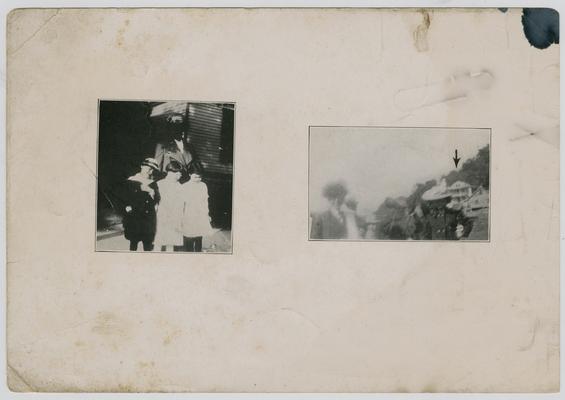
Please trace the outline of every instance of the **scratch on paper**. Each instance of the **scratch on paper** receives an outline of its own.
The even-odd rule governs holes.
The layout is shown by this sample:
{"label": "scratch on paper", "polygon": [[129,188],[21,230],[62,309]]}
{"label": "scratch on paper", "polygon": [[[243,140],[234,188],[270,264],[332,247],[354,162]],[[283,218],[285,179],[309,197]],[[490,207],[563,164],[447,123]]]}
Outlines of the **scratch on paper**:
{"label": "scratch on paper", "polygon": [[516,141],[527,138],[533,138],[538,139],[542,141],[559,149],[560,133],[560,129],[559,125],[547,126],[540,129],[532,129],[529,127],[524,126],[520,124],[515,124],[516,127],[525,132],[509,139],[510,142]]}
{"label": "scratch on paper", "polygon": [[20,50],[30,41],[37,36],[38,33],[47,26],[55,16],[59,14],[60,10],[56,10],[53,14],[46,19],[33,33],[18,46],[10,52],[9,51],[9,55],[13,55],[15,54]]}
{"label": "scratch on paper", "polygon": [[21,373],[8,363],[7,365],[8,385],[11,391],[16,392],[38,392],[37,388],[28,381],[28,380],[23,377]]}
{"label": "scratch on paper", "polygon": [[312,325],[319,331],[321,330],[321,327],[312,320],[312,319],[308,317],[304,314],[291,308],[285,307],[281,308],[280,307],[280,311],[284,311],[292,313],[298,316],[307,321]]}
{"label": "scratch on paper", "polygon": [[443,103],[449,103],[458,100],[462,100],[489,89],[493,86],[495,79],[492,73],[487,70],[483,70],[476,72],[466,71],[462,73],[454,74],[441,81],[431,82],[421,86],[398,90],[394,97],[395,104],[401,111],[414,111],[426,107],[437,105]]}
{"label": "scratch on paper", "polygon": [[535,342],[538,330],[540,326],[540,321],[537,317],[533,324],[531,337],[529,343],[519,348],[519,351],[525,351],[530,350],[533,346]]}

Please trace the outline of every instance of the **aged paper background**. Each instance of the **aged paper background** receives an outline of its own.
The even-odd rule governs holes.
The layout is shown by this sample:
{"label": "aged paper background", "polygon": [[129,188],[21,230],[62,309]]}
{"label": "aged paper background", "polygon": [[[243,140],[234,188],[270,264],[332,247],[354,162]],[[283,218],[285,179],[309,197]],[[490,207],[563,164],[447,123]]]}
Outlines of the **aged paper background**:
{"label": "aged paper background", "polygon": [[[8,245],[8,379],[11,390],[32,391],[470,392],[542,392],[559,390],[559,44],[540,51],[526,42],[518,10],[459,10],[173,9],[103,10],[13,10],[8,19],[7,201]],[[343,243],[307,242],[307,125],[443,126],[492,128],[491,243]],[[233,255],[95,253],[97,103],[100,98],[236,102]]]}

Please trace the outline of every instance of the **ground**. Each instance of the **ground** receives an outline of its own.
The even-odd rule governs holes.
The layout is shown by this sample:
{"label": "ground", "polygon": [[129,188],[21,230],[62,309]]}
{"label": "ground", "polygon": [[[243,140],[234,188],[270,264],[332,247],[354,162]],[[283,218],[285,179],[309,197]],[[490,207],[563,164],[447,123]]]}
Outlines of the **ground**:
{"label": "ground", "polygon": [[[98,232],[97,234],[96,251],[129,251],[129,241],[125,239],[121,225],[120,225]],[[220,230],[212,235],[203,238],[203,252],[218,253],[231,253],[231,231],[227,230]],[[142,244],[139,242],[139,249],[142,250]]]}

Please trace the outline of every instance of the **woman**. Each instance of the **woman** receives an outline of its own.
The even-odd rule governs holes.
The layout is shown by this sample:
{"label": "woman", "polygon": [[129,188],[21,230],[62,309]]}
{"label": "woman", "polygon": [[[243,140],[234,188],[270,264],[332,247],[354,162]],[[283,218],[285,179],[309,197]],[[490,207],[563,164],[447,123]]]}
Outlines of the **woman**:
{"label": "woman", "polygon": [[322,190],[323,197],[327,199],[329,208],[325,211],[318,213],[312,215],[312,219],[310,235],[310,239],[347,239],[347,230],[345,214],[342,210],[342,206],[348,192],[345,183],[339,181],[326,184]]}
{"label": "woman", "polygon": [[211,227],[208,204],[208,192],[206,184],[202,180],[201,172],[200,168],[192,168],[189,181],[183,185],[182,194],[184,201],[184,210],[182,220],[181,228],[183,236],[183,242],[184,250],[190,252],[202,252],[202,238],[213,233],[213,228]]}
{"label": "woman", "polygon": [[166,174],[165,178],[158,182],[159,191],[161,195],[161,200],[157,214],[157,230],[155,240],[158,250],[163,251],[174,251],[176,246],[180,246],[183,244],[181,226],[184,205],[184,201],[182,197],[182,188],[180,183],[181,175],[181,166],[175,162],[171,162],[166,167]]}

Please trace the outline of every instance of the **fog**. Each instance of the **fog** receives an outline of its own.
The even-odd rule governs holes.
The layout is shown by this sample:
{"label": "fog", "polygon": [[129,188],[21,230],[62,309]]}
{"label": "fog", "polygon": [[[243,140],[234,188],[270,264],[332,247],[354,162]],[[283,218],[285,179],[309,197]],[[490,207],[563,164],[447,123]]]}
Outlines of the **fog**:
{"label": "fog", "polygon": [[438,179],[455,168],[453,159],[456,148],[461,159],[458,168],[468,159],[474,157],[479,149],[490,143],[490,129],[393,128],[347,127],[311,127],[310,132],[310,154],[309,187],[310,211],[319,211],[326,208],[326,202],[321,193],[323,186],[330,181],[339,180],[345,181],[350,192],[359,202],[358,213],[366,215],[376,210],[386,197],[408,196],[416,184],[432,179]]}

